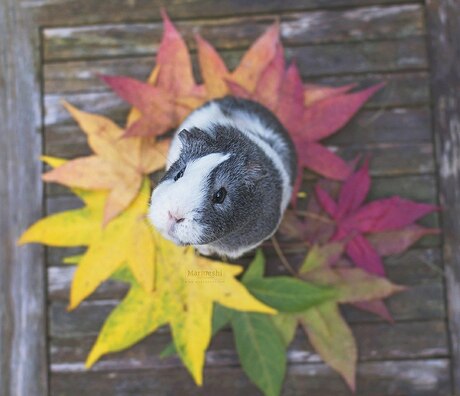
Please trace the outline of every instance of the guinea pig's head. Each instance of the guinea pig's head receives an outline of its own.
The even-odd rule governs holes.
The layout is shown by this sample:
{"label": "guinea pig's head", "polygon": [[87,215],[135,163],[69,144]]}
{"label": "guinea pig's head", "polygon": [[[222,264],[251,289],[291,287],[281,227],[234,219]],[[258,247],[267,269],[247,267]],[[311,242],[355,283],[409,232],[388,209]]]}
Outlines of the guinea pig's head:
{"label": "guinea pig's head", "polygon": [[212,134],[210,135],[196,128],[180,131],[179,136],[181,148],[179,157],[169,168],[153,192],[148,218],[163,236],[179,245],[198,245],[211,243],[235,231],[251,218],[257,215],[255,212],[262,199],[256,185],[260,179],[264,177],[264,170],[257,158],[254,146],[235,129],[227,126],[215,126]]}

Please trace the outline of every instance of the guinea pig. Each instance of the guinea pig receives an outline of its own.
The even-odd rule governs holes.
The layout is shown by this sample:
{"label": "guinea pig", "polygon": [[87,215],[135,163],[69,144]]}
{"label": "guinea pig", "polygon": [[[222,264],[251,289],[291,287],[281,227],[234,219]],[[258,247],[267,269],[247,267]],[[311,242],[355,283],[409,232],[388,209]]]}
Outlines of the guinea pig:
{"label": "guinea pig", "polygon": [[153,191],[148,216],[150,221],[164,237],[179,245],[193,245],[202,255],[217,255],[224,258],[237,258],[256,247],[274,234],[290,201],[297,170],[297,159],[294,145],[287,132],[273,113],[263,106],[253,101],[228,96],[207,103],[194,111],[186,118],[175,133],[168,153],[166,173]]}

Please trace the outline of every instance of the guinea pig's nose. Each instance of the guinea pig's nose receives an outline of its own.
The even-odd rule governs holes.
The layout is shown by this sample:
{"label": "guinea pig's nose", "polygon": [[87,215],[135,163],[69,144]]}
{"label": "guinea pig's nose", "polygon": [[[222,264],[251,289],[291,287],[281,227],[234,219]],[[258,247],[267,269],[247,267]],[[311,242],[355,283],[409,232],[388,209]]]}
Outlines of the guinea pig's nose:
{"label": "guinea pig's nose", "polygon": [[186,219],[182,217],[179,216],[181,215],[173,214],[170,212],[172,211],[168,211],[169,218],[177,223],[180,223],[184,221]]}

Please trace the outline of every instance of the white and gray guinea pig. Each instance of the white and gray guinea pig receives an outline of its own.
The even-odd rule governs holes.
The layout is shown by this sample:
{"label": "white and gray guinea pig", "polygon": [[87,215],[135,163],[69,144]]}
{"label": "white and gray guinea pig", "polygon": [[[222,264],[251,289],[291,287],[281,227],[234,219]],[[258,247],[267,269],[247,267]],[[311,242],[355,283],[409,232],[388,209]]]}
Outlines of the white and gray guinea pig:
{"label": "white and gray guinea pig", "polygon": [[266,108],[256,102],[230,97],[211,101],[191,113],[184,121],[175,134],[168,155],[168,165],[166,173],[152,193],[149,219],[163,236],[179,245],[192,245],[202,254],[209,255],[216,254],[222,257],[236,258],[256,247],[275,233],[290,199],[296,175],[297,160],[294,146],[288,134],[276,117]]}

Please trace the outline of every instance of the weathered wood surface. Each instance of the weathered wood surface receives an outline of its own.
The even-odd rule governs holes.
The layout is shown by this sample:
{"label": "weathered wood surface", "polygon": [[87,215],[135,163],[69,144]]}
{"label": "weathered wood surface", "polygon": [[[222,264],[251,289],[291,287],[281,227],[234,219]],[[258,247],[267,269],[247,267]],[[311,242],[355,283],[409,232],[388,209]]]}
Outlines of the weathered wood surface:
{"label": "weathered wood surface", "polygon": [[[349,160],[359,152],[372,153],[371,172],[375,178],[369,199],[398,195],[435,204],[437,193],[433,153],[428,64],[426,46],[425,8],[421,1],[386,0],[292,0],[284,1],[172,0],[166,8],[191,47],[195,71],[197,67],[192,34],[199,32],[219,49],[230,67],[235,66],[244,49],[278,16],[288,57],[296,59],[305,80],[339,86],[355,81],[362,87],[385,80],[387,85],[341,133],[324,142]],[[105,114],[122,124],[129,108],[96,78],[96,74],[125,74],[144,80],[152,67],[161,35],[159,8],[155,0],[117,0],[109,2],[94,0],[27,0],[26,5],[43,27],[44,151],[48,154],[70,158],[90,153],[84,137],[59,103],[61,97],[87,111]],[[160,360],[157,355],[170,336],[165,328],[131,350],[108,356],[90,372],[83,371],[83,362],[104,320],[127,290],[125,285],[109,281],[76,310],[70,313],[65,310],[73,268],[61,265],[62,257],[82,251],[78,249],[47,249],[51,386],[51,395],[74,395],[91,392],[103,395],[145,395],[149,394],[208,395],[260,394],[239,369],[230,331],[225,331],[215,339],[207,356],[204,389],[196,388],[176,358]],[[444,299],[444,272],[441,255],[441,237],[430,235],[405,254],[385,260],[386,270],[393,281],[411,286],[408,291],[390,298],[388,303],[396,322],[394,326],[352,307],[342,308],[359,340],[358,395],[451,395],[450,353],[446,323],[446,309]],[[343,381],[324,365],[299,332],[289,352],[289,370],[283,395],[350,395]],[[80,202],[61,187],[47,185],[45,205],[48,213],[80,206]],[[280,273],[284,270],[273,251],[268,249],[270,273]],[[423,223],[428,226],[439,226],[438,214],[432,214]],[[294,264],[302,258],[302,251],[291,249],[290,257]],[[303,188],[310,192],[314,177],[306,173]]]}
{"label": "weathered wood surface", "polygon": [[[363,7],[358,9],[346,10],[319,11],[283,14],[279,17],[282,43],[287,46],[320,43],[401,38],[422,35],[424,30],[423,6],[413,4],[412,5]],[[44,58],[46,62],[61,60],[98,58],[105,57],[135,56],[156,53],[162,33],[162,22],[155,23],[85,26],[44,29]],[[176,25],[191,49],[195,49],[194,34],[199,33],[219,49],[247,48],[277,17],[273,15],[253,16],[245,16],[239,17],[185,21],[177,21]]]}
{"label": "weathered wood surface", "polygon": [[[409,37],[398,40],[390,40],[357,42],[329,43],[312,46],[306,45],[286,48],[286,56],[291,59],[295,58],[297,64],[303,77],[309,79],[351,73],[379,73],[427,70],[425,43],[423,37]],[[91,92],[104,86],[96,77],[96,73],[109,74],[127,74],[141,78],[147,75],[154,65],[154,57],[150,55],[128,59],[105,59],[102,54],[99,59],[81,61],[75,60],[66,62],[52,63],[45,68],[45,87],[50,89],[50,92],[63,92],[85,88]],[[222,57],[230,69],[234,68],[241,58],[243,51],[234,49],[221,52]],[[192,53],[192,60],[196,70],[197,66],[196,55]],[[331,63],[331,57],[336,60]],[[121,56],[130,56],[129,53]]]}
{"label": "weathered wood surface", "polygon": [[[121,372],[116,371],[84,373],[51,373],[51,395],[79,396],[85,393],[96,393],[101,396],[159,395],[213,395],[232,396],[236,394],[262,395],[250,382],[239,367],[205,368],[205,385],[201,388],[196,387],[183,368],[151,369]],[[387,361],[383,362],[366,362],[358,366],[357,391],[355,395],[359,396],[406,395],[429,396],[445,396],[450,394],[449,360],[441,358],[440,359]],[[323,364],[297,364],[288,366],[283,392],[283,396],[320,395],[349,396],[350,392],[344,385],[340,378],[332,374],[331,370]]]}
{"label": "weathered wood surface", "polygon": [[45,284],[45,271],[42,249],[37,246],[17,247],[16,240],[27,226],[41,216],[43,188],[40,180],[41,167],[38,160],[41,151],[40,118],[40,85],[38,79],[38,32],[15,0],[0,0],[0,7],[0,152],[0,354],[0,395],[26,396],[30,395],[45,396],[47,392],[47,374]]}
{"label": "weathered wood surface", "polygon": [[[358,341],[359,355],[359,362],[398,359],[417,359],[448,356],[449,352],[445,321],[441,320],[390,324],[386,323],[365,323],[352,325],[352,329]],[[160,358],[159,354],[171,340],[170,333],[163,331],[148,337],[125,353],[113,354],[104,358],[94,367],[93,371],[124,370],[130,371],[140,368],[148,369],[153,368],[183,367],[181,361],[176,357]],[[54,338],[51,342],[51,366],[53,371],[58,372],[84,371],[84,361],[94,341],[94,336],[75,338]],[[225,366],[238,364],[237,352],[234,348],[232,331],[224,330],[214,337],[206,357],[206,362],[209,367]],[[321,358],[310,346],[304,333],[299,330],[288,350],[288,363],[321,363]]]}
{"label": "weathered wood surface", "polygon": [[427,18],[429,25],[429,43],[432,73],[431,82],[433,97],[433,109],[434,131],[436,144],[440,186],[440,202],[443,207],[444,253],[450,333],[451,337],[453,390],[455,395],[460,395],[460,219],[460,73],[460,2],[450,1],[428,0],[427,5]]}
{"label": "weathered wood surface", "polygon": [[[395,108],[387,110],[367,110],[360,113],[339,133],[326,140],[326,144],[334,146],[343,146],[355,143],[363,145],[370,144],[398,145],[415,143],[429,145],[431,144],[431,121],[429,107]],[[84,134],[74,122],[67,124],[56,124],[45,129],[45,154],[70,158],[89,154],[90,150]]]}
{"label": "weathered wood surface", "polygon": [[[386,267],[390,278],[401,284],[409,286],[407,291],[394,296],[388,300],[389,307],[396,321],[424,320],[445,319],[445,312],[443,292],[443,274],[440,262],[440,251],[436,248],[419,248],[410,251],[398,259],[386,259]],[[61,337],[81,335],[95,335],[107,314],[124,295],[128,287],[122,283],[112,281],[104,284],[94,293],[82,307],[74,312],[70,313],[65,310],[69,287],[74,268],[58,266],[48,268],[49,290],[49,299],[53,301],[50,307],[50,335],[57,337]],[[380,322],[380,318],[349,307],[344,307],[344,312],[349,322],[358,323]],[[81,324],[84,320],[85,316],[90,314],[96,321],[87,324],[85,328],[81,329]],[[269,259],[271,266],[277,269],[280,264],[276,259]],[[94,309],[94,314],[89,313]]]}
{"label": "weathered wood surface", "polygon": [[343,8],[353,8],[358,6],[404,4],[420,3],[419,0],[285,0],[254,0],[250,1],[242,0],[173,0],[166,3],[161,0],[113,0],[109,2],[102,2],[98,0],[79,0],[67,1],[45,0],[29,0],[25,2],[31,11],[35,13],[37,19],[43,26],[61,26],[86,25],[108,23],[122,23],[160,20],[160,7],[165,7],[171,17],[177,20],[188,18],[215,18],[231,16],[241,16],[259,14],[280,14],[286,12],[309,10]]}

